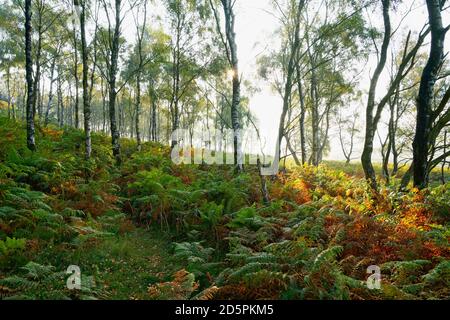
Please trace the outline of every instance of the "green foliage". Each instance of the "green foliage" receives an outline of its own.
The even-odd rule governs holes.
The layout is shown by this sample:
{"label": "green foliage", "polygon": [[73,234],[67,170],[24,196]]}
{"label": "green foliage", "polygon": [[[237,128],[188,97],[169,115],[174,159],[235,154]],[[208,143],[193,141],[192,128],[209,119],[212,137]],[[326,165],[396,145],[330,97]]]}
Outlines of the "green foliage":
{"label": "green foliage", "polygon": [[217,238],[217,229],[216,229],[222,218],[224,209],[223,205],[218,205],[213,202],[205,202],[199,209],[201,223],[203,228],[206,228],[206,230],[213,231],[215,232]]}
{"label": "green foliage", "polygon": [[[46,203],[49,200],[45,194],[35,191],[30,191],[26,189],[11,185],[3,189],[2,196],[0,200],[0,223],[9,227],[4,230],[3,236],[10,236],[25,238],[32,238],[36,237],[47,241],[53,239],[57,240],[68,239],[71,233],[63,218],[60,214],[54,212],[52,208]],[[0,231],[0,239],[3,234]]]}
{"label": "green foliage", "polygon": [[425,267],[431,263],[430,261],[426,260],[415,260],[411,261],[391,261],[386,263],[381,266],[381,271],[384,273],[389,272],[391,275],[391,280],[400,285],[404,285],[408,284],[413,283],[418,280],[418,276],[423,269]]}
{"label": "green foliage", "polygon": [[65,286],[66,273],[61,271],[62,272],[56,271],[54,266],[48,265],[42,265],[34,262],[30,262],[20,269],[23,269],[24,274],[20,276],[16,275],[9,277],[0,280],[0,285],[5,286],[15,291],[15,295],[8,297],[8,299],[32,300],[39,299],[59,300],[78,299],[95,299],[92,294],[96,294],[95,289],[90,287],[91,283],[90,278],[86,277],[87,282],[81,278],[81,290],[78,292],[70,292]]}
{"label": "green foliage", "polygon": [[448,221],[450,217],[450,183],[445,184],[431,189],[429,195],[428,200],[432,209],[436,214],[437,216],[446,221]]}
{"label": "green foliage", "polygon": [[197,279],[198,279],[203,283],[207,283],[207,276],[211,273],[215,273],[220,265],[220,263],[213,262],[213,257],[214,249],[209,247],[205,247],[199,242],[185,242],[181,243],[174,243],[174,256],[187,262],[186,270],[193,273]]}
{"label": "green foliage", "polygon": [[423,281],[424,279],[425,284],[432,286],[441,285],[448,289],[449,287],[450,289],[450,261],[446,260],[441,262],[433,269],[430,272],[423,276]]}
{"label": "green foliage", "polygon": [[26,246],[26,239],[22,238],[19,239],[6,237],[4,241],[0,240],[0,269],[11,269],[24,264],[27,261],[24,255],[24,251]]}
{"label": "green foliage", "polygon": [[207,190],[207,197],[209,201],[213,201],[224,206],[224,214],[229,214],[237,211],[244,206],[248,206],[248,198],[250,193],[251,179],[248,174],[243,174],[233,177],[229,180],[224,179],[221,174],[212,172],[202,172],[197,181],[192,184],[192,188],[204,190]]}
{"label": "green foliage", "polygon": [[229,227],[234,228],[247,227],[250,229],[256,230],[260,228],[262,225],[261,226],[262,221],[255,208],[256,207],[246,207],[248,208],[243,208],[234,214],[233,220],[228,224]]}
{"label": "green foliage", "polygon": [[166,149],[159,145],[154,145],[150,144],[143,144],[143,151],[139,153],[134,153],[131,157],[131,159],[124,164],[123,171],[132,174],[138,171],[142,171],[144,170],[148,171],[154,168],[162,169],[164,172],[169,173],[171,170],[171,165],[172,163],[169,157],[167,156],[169,153]]}
{"label": "green foliage", "polygon": [[133,207],[138,209],[139,214],[138,219],[141,221],[145,220],[150,221],[159,219],[161,224],[165,223],[168,224],[169,213],[171,209],[175,210],[180,209],[183,203],[182,199],[178,198],[177,190],[183,187],[182,181],[178,178],[168,174],[157,168],[154,168],[149,171],[141,171],[136,174],[135,181],[129,184],[128,188]]}
{"label": "green foliage", "polygon": [[21,239],[11,238],[7,237],[5,241],[0,241],[0,252],[4,255],[8,255],[13,254],[17,252],[19,252],[25,249],[26,239]]}
{"label": "green foliage", "polygon": [[[83,154],[83,133],[73,129],[41,128],[38,151],[30,153],[23,142],[5,142],[10,132],[23,137],[23,128],[0,117],[0,133],[6,133],[0,139],[0,249],[1,285],[11,290],[11,298],[56,299],[104,298],[110,296],[124,299],[199,298],[236,299],[441,299],[449,296],[449,266],[448,185],[421,191],[398,192],[394,185],[382,185],[379,198],[369,191],[364,181],[343,173],[344,167],[335,170],[325,165],[317,167],[305,166],[267,180],[272,202],[265,206],[261,200],[259,175],[251,168],[246,168],[246,174],[237,174],[229,167],[187,165],[176,166],[169,160],[170,149],[155,143],[145,143],[137,153],[135,142],[123,139],[124,163],[120,168],[113,165],[108,138],[103,135],[92,135],[95,141],[92,162],[79,161]],[[84,274],[93,274],[107,294],[97,290],[91,277],[82,277],[84,290],[75,292],[65,289],[65,269],[72,264],[80,265]],[[367,278],[366,267],[376,264],[382,268],[382,290],[369,290],[365,284]]]}

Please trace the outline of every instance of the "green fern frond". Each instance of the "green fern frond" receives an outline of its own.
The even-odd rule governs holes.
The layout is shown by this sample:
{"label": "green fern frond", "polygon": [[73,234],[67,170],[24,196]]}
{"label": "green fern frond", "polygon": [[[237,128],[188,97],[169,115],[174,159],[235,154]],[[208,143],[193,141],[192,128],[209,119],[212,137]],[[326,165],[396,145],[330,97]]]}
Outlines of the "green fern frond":
{"label": "green fern frond", "polygon": [[267,263],[253,262],[245,265],[237,269],[229,275],[230,281],[237,282],[238,282],[243,279],[246,275],[250,274],[255,273],[264,269],[267,269],[273,271],[281,271],[282,267],[280,264],[276,263]]}
{"label": "green fern frond", "polygon": [[20,276],[14,275],[15,276],[8,277],[0,280],[0,285],[9,287],[13,289],[24,290],[26,290],[35,289],[39,287],[39,283]]}
{"label": "green fern frond", "polygon": [[319,253],[314,261],[314,263],[312,269],[313,272],[319,270],[324,264],[329,263],[335,262],[338,256],[342,253],[344,247],[340,246],[333,246]]}
{"label": "green fern frond", "polygon": [[450,287],[450,260],[446,260],[441,262],[433,269],[430,272],[423,276],[423,279],[426,285],[434,285],[440,283],[448,287]]}
{"label": "green fern frond", "polygon": [[247,257],[246,260],[247,263],[277,263],[277,262],[279,259],[279,257],[269,253],[262,252],[253,256]]}

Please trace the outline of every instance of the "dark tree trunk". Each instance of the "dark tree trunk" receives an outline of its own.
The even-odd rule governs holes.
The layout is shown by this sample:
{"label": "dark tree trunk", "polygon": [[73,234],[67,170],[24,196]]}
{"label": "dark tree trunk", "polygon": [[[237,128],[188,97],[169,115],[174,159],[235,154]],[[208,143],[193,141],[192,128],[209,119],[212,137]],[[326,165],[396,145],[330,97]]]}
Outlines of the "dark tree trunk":
{"label": "dark tree trunk", "polygon": [[242,138],[240,118],[239,114],[240,96],[240,87],[239,70],[236,39],[235,26],[235,15],[233,9],[234,2],[230,0],[221,0],[224,11],[225,21],[225,34],[229,48],[228,57],[231,68],[233,73],[232,84],[231,120],[234,134],[233,144],[234,148],[233,156],[236,167],[239,172],[243,170],[243,159],[241,142]]}
{"label": "dark tree trunk", "polygon": [[427,187],[428,183],[428,177],[429,167],[428,156],[430,144],[430,132],[432,124],[432,101],[434,92],[434,88],[436,81],[439,69],[442,63],[444,55],[444,42],[447,30],[443,28],[441,13],[442,7],[445,1],[435,0],[426,0],[429,17],[429,22],[431,29],[431,46],[429,59],[423,71],[417,101],[417,113],[416,132],[413,144],[414,186],[421,188]]}
{"label": "dark tree trunk", "polygon": [[[444,156],[444,158],[442,162],[441,169],[441,181],[444,186],[446,182],[445,176],[445,172],[446,158],[448,157]],[[445,131],[444,134],[444,145],[443,154],[446,155],[447,151],[447,131]]]}
{"label": "dark tree trunk", "polygon": [[26,108],[27,136],[27,145],[30,150],[34,151],[36,150],[35,139],[34,112],[33,103],[34,99],[33,82],[33,77],[32,44],[32,32],[31,19],[32,15],[31,6],[31,0],[25,0],[25,44],[26,66],[27,97]]}
{"label": "dark tree trunk", "polygon": [[375,98],[378,81],[386,63],[387,57],[387,51],[389,46],[391,35],[391,25],[389,13],[390,7],[390,0],[382,0],[383,7],[384,33],[384,37],[378,64],[371,80],[366,111],[366,126],[365,139],[363,151],[361,158],[361,162],[364,170],[365,176],[373,190],[377,190],[376,174],[372,162],[373,145],[374,141],[375,131],[376,130],[373,112],[375,107]]}
{"label": "dark tree trunk", "polygon": [[79,129],[79,87],[78,66],[78,59],[77,38],[76,33],[75,26],[73,30],[74,51],[74,69],[75,89],[75,101],[74,105],[75,121],[75,128]]}
{"label": "dark tree trunk", "polygon": [[[40,70],[41,66],[40,57],[41,59],[42,41],[42,15],[40,12],[38,22],[38,41],[36,51],[36,57],[35,61],[36,67],[33,85],[33,102],[32,100],[33,106],[33,116],[34,116],[36,112],[36,108],[38,104],[38,100],[40,92],[39,88],[41,72]],[[41,110],[42,109],[38,108],[38,112],[39,118],[41,115]]]}
{"label": "dark tree trunk", "polygon": [[[91,141],[91,112],[89,92],[88,83],[88,52],[86,38],[86,29],[85,31],[86,16],[85,1],[82,1],[81,6],[80,18],[81,38],[81,49],[83,69],[82,75],[83,77],[82,81],[83,91],[83,108],[84,120],[85,142],[85,156],[86,160],[90,160],[92,148]],[[78,1],[75,0],[76,5]]]}

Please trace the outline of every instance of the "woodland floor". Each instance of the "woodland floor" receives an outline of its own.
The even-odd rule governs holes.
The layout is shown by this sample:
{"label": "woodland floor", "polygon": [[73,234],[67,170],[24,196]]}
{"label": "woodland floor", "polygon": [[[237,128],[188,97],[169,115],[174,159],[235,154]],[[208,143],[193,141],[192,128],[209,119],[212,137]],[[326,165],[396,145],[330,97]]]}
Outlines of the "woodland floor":
{"label": "woodland floor", "polygon": [[[431,188],[422,192],[414,189],[404,193],[398,192],[398,180],[394,179],[391,185],[381,184],[380,194],[376,196],[369,192],[357,164],[346,166],[338,161],[317,167],[290,168],[287,173],[267,180],[272,203],[264,206],[260,190],[260,179],[255,168],[247,167],[244,174],[236,175],[227,167],[176,166],[170,161],[170,149],[155,143],[144,144],[142,152],[137,152],[135,142],[125,139],[121,141],[124,164],[119,168],[115,165],[110,150],[110,138],[100,134],[93,134],[93,158],[88,164],[83,160],[83,133],[75,129],[37,126],[37,152],[32,153],[26,149],[24,123],[0,118],[0,299],[328,299],[445,299],[450,297],[450,205],[450,184],[439,186],[439,172],[433,172]],[[379,265],[383,276],[382,288],[370,291],[366,285],[368,265]],[[67,268],[74,265],[81,269],[82,290],[69,290],[66,286]]]}
{"label": "woodland floor", "polygon": [[133,228],[125,233],[88,246],[55,254],[55,250],[50,250],[37,257],[36,262],[44,264],[59,265],[78,265],[84,274],[95,274],[95,281],[102,286],[101,298],[116,300],[139,300],[148,299],[148,286],[157,282],[169,281],[174,273],[183,267],[183,262],[176,258],[170,253],[172,249],[172,243],[167,235],[157,230],[149,230],[142,228]]}

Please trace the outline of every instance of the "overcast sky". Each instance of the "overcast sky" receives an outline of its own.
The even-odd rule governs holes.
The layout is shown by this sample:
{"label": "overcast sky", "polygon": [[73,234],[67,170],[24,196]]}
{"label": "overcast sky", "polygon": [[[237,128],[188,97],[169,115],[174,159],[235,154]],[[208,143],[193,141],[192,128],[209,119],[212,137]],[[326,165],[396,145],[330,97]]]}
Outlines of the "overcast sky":
{"label": "overcast sky", "polygon": [[[251,80],[255,78],[255,61],[257,56],[273,43],[273,32],[279,27],[279,23],[274,16],[275,12],[270,0],[237,0],[236,29],[240,62],[244,78]],[[262,134],[266,137],[269,146],[274,148],[282,104],[282,99],[267,86],[250,98],[250,107],[253,113],[258,117]],[[398,42],[408,30],[420,31],[428,18],[425,4],[425,0],[406,0],[396,14],[391,13],[392,26],[394,28],[401,23],[401,28],[395,36],[393,46],[398,46]],[[372,59],[362,67],[363,71],[362,78],[359,84],[360,89],[367,92],[369,85],[370,76],[375,68],[377,59]],[[327,158],[334,159],[344,159],[336,132],[331,131],[331,152]],[[388,81],[387,69],[382,75],[377,89],[378,94],[384,94]],[[382,27],[382,19],[377,11],[376,13],[370,13],[373,25]],[[365,98],[358,107],[361,112],[361,128],[364,129]],[[402,14],[409,10],[412,4],[414,9],[402,22],[400,21]],[[359,158],[363,140],[361,139],[355,152],[355,156]],[[450,23],[450,17],[447,11],[444,15],[444,25]],[[380,159],[378,142],[374,154],[374,159]],[[428,38],[424,50],[428,52],[429,48]],[[447,52],[450,47],[450,39],[446,43]],[[380,132],[385,132],[382,123]]]}

